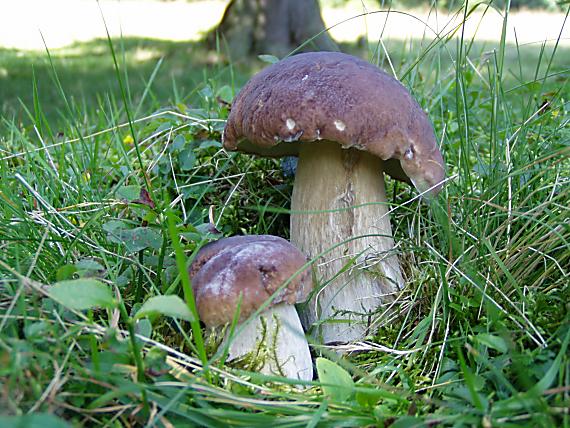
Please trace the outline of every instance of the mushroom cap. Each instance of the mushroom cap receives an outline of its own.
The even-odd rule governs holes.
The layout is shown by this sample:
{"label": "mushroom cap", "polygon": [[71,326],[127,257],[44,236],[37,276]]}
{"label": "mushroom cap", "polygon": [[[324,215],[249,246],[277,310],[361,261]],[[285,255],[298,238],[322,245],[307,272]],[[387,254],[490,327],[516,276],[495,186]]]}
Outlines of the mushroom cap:
{"label": "mushroom cap", "polygon": [[[307,257],[285,239],[269,235],[243,236],[222,239],[206,245],[199,251],[189,269],[195,299],[200,319],[208,326],[216,326],[226,324],[232,320],[241,294],[240,321],[246,319],[265,302],[294,274],[307,262]],[[271,300],[270,306],[282,303],[294,304],[305,300],[312,287],[312,275],[309,267],[291,279],[292,280]]]}
{"label": "mushroom cap", "polygon": [[354,148],[366,151],[387,161],[386,170],[394,178],[408,182],[407,178],[421,191],[433,186],[435,194],[442,187],[437,185],[445,178],[444,163],[436,142],[433,128],[426,114],[401,83],[377,67],[361,59],[339,52],[312,52],[295,55],[271,65],[252,77],[235,98],[223,135],[223,146],[229,150],[237,150],[268,156],[290,156],[299,154],[300,143],[324,140],[337,142],[344,148]]}

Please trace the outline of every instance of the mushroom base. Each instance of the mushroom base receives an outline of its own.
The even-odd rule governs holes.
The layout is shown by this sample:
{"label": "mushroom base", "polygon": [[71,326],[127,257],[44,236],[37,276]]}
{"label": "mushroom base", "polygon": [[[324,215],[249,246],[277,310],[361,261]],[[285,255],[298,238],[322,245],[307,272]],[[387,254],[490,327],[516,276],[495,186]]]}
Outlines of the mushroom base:
{"label": "mushroom base", "polygon": [[[267,309],[250,322],[242,329],[242,325],[238,325],[236,329],[237,334],[232,339],[229,349],[228,362],[243,357],[250,353],[254,353],[253,357],[265,362],[260,372],[264,374],[282,376],[294,379],[307,380],[313,380],[313,367],[309,347],[296,310],[294,306],[289,304],[279,304]],[[224,343],[228,340],[227,334]]]}
{"label": "mushroom base", "polygon": [[343,149],[336,143],[322,141],[304,144],[300,152],[291,204],[291,242],[311,258],[327,252],[316,260],[317,286],[313,296],[301,309],[301,318],[305,327],[309,328],[317,322],[316,336],[325,343],[343,342],[361,340],[374,329],[377,316],[403,286],[403,281],[398,260],[393,251],[394,247],[383,180],[383,160],[364,152],[354,149]]}

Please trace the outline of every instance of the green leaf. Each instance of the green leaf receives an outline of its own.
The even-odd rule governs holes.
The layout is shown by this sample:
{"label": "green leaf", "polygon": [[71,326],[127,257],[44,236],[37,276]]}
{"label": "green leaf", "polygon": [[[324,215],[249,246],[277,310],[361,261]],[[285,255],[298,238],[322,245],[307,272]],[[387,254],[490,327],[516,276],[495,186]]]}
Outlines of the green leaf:
{"label": "green leaf", "polygon": [[267,63],[272,64],[279,62],[279,58],[276,57],[276,56],[265,54],[261,54],[263,55],[258,55],[258,58],[262,61]]}
{"label": "green leaf", "polygon": [[389,426],[392,428],[420,428],[427,427],[427,425],[422,419],[412,416],[401,416],[394,422]]}
{"label": "green leaf", "polygon": [[[106,276],[106,271],[104,266],[97,262],[93,260],[89,259],[82,259],[77,262],[73,265],[76,269],[75,273],[75,277],[82,278],[92,277],[96,277],[101,278]],[[58,281],[66,280],[75,278],[73,276],[65,278],[58,278]]]}
{"label": "green leaf", "polygon": [[368,391],[360,391],[360,390],[356,392],[356,396],[355,397],[357,402],[361,407],[365,407],[372,408],[378,403],[378,398],[373,394],[369,394]]}
{"label": "green leaf", "polygon": [[475,336],[475,337],[478,342],[501,353],[506,353],[508,350],[508,346],[504,339],[499,336],[494,335],[486,333],[482,333]]}
{"label": "green leaf", "polygon": [[122,229],[128,229],[128,224],[120,220],[110,220],[102,225],[102,229],[110,234],[111,234]]}
{"label": "green leaf", "polygon": [[125,245],[129,253],[133,253],[148,248],[160,249],[162,242],[162,237],[160,233],[149,227],[139,227],[132,229],[122,229],[119,227],[110,228],[116,224],[111,225],[111,223],[117,223],[112,221],[105,224],[103,228],[109,232],[108,239],[112,242],[120,243]]}
{"label": "green leaf", "polygon": [[185,302],[180,297],[173,295],[168,295],[166,296],[155,296],[148,299],[136,314],[135,318],[137,319],[152,315],[162,315],[185,320],[188,321],[194,321],[195,319]]}
{"label": "green leaf", "polygon": [[322,384],[323,393],[334,401],[341,402],[348,400],[354,392],[355,385],[349,373],[344,369],[335,363],[324,358],[319,357],[316,361],[316,366],[319,380]]}
{"label": "green leaf", "polygon": [[130,266],[125,269],[121,275],[116,278],[115,283],[119,288],[120,288],[124,287],[128,285],[132,279],[134,274],[133,272],[133,268],[134,267]]}
{"label": "green leaf", "polygon": [[171,145],[170,144],[170,149],[174,150],[178,150],[183,148],[184,147],[186,143],[186,139],[185,138],[182,134],[178,134],[174,139]]}
{"label": "green leaf", "polygon": [[159,133],[170,129],[174,127],[173,123],[169,121],[163,123],[156,128],[155,133]]}
{"label": "green leaf", "polygon": [[535,408],[541,405],[538,397],[531,397],[525,396],[528,394],[520,393],[513,396],[503,400],[494,402],[493,405],[493,414],[497,416],[510,416],[519,412],[529,409]]}
{"label": "green leaf", "polygon": [[127,202],[131,202],[139,198],[141,190],[141,186],[135,185],[129,185],[127,186],[122,186],[117,189],[116,193],[116,197],[119,199],[126,200]]}
{"label": "green leaf", "polygon": [[76,266],[68,264],[64,265],[57,269],[56,275],[56,279],[57,281],[61,281],[65,280],[72,279],[74,275],[77,271],[78,270]]}
{"label": "green leaf", "polygon": [[232,102],[233,97],[233,93],[232,88],[227,85],[225,85],[218,89],[218,90],[216,94],[220,99],[228,104]]}
{"label": "green leaf", "polygon": [[74,264],[75,267],[80,270],[99,271],[103,271],[106,269],[101,264],[94,260],[88,259],[81,259]]}
{"label": "green leaf", "polygon": [[533,386],[529,392],[532,393],[541,394],[553,383],[557,376],[560,376],[560,367],[562,363],[562,360],[566,354],[567,348],[570,342],[570,330],[568,330],[562,344],[559,352],[544,376],[540,381]]}
{"label": "green leaf", "polygon": [[400,395],[382,389],[365,386],[357,386],[355,397],[357,402],[363,407],[374,407],[381,399],[385,402],[389,401],[395,403],[407,400]]}
{"label": "green leaf", "polygon": [[37,413],[33,414],[28,414],[20,416],[0,416],[0,427],[21,428],[70,428],[71,426],[65,421],[49,413]]}
{"label": "green leaf", "polygon": [[186,149],[180,152],[178,159],[180,164],[180,166],[181,170],[185,171],[190,170],[194,167],[196,160],[196,156],[193,151],[192,149]]}
{"label": "green leaf", "polygon": [[203,98],[207,99],[211,99],[214,93],[211,87],[212,86],[206,85],[201,89],[200,88],[199,93]]}
{"label": "green leaf", "polygon": [[149,337],[150,338],[152,334],[152,325],[148,319],[144,318],[143,319],[139,319],[136,323],[135,328],[135,332],[140,335],[145,337]]}
{"label": "green leaf", "polygon": [[42,322],[37,322],[29,324],[24,327],[24,333],[27,340],[34,340],[36,339],[41,340],[46,338],[49,334],[49,329],[50,327],[48,323],[41,321]]}
{"label": "green leaf", "polygon": [[477,377],[466,363],[464,356],[459,347],[457,347],[457,352],[460,365],[464,378],[466,391],[465,398],[469,400],[478,410],[483,411],[485,407],[483,400],[483,398],[477,391],[481,389],[479,382],[475,381]]}
{"label": "green leaf", "polygon": [[202,150],[208,149],[212,147],[219,148],[223,147],[222,146],[221,142],[214,140],[205,140],[199,143],[199,149],[204,149]]}
{"label": "green leaf", "polygon": [[[207,111],[203,109],[199,108],[195,108],[191,109],[187,109],[186,113],[188,116],[199,117],[197,118],[207,119],[210,117],[210,113]],[[211,94],[211,89],[210,91],[210,96]]]}
{"label": "green leaf", "polygon": [[83,310],[98,307],[113,307],[115,303],[113,298],[113,294],[110,288],[101,282],[94,279],[85,278],[75,280],[63,281],[56,283],[48,290],[51,297],[70,309]]}

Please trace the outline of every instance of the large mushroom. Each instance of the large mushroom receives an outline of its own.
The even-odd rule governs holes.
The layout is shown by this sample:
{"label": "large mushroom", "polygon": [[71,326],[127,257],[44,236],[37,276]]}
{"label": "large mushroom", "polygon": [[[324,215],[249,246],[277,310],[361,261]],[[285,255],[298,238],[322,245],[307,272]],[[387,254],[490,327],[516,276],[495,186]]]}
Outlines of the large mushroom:
{"label": "large mushroom", "polygon": [[317,52],[295,55],[269,66],[253,77],[235,98],[223,135],[224,148],[267,156],[299,156],[291,204],[291,241],[311,258],[325,253],[318,261],[318,278],[324,286],[313,298],[302,317],[305,325],[317,325],[324,343],[360,340],[367,334],[373,315],[403,287],[403,280],[394,247],[384,186],[383,171],[397,179],[413,183],[417,189],[435,194],[440,190],[444,176],[444,163],[436,142],[433,129],[425,113],[402,84],[375,66],[358,58],[337,52]]}
{"label": "large mushroom", "polygon": [[226,341],[230,339],[228,362],[260,349],[265,349],[265,360],[260,372],[267,374],[282,375],[293,379],[312,380],[312,363],[309,348],[294,304],[305,300],[312,286],[311,270],[307,268],[298,273],[307,262],[306,257],[285,239],[269,235],[227,237],[206,245],[200,249],[189,269],[193,290],[200,319],[211,329],[226,325],[231,322],[241,300],[239,319],[240,323],[246,320],[268,301],[268,307],[246,324],[237,326],[235,337],[226,336]]}

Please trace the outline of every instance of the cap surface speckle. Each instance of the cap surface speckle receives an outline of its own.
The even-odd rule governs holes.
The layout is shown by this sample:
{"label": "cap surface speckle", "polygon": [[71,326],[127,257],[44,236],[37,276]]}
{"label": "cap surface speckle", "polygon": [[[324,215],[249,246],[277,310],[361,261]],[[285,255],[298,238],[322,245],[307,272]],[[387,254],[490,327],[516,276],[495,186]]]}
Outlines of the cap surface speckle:
{"label": "cap surface speckle", "polygon": [[401,179],[406,176],[419,187],[431,187],[442,181],[445,175],[443,159],[437,146],[432,126],[426,114],[401,83],[377,67],[359,58],[336,52],[313,52],[292,56],[269,66],[251,78],[235,99],[223,134],[224,147],[229,150],[238,150],[268,156],[298,155],[300,144],[320,140],[336,141],[345,148],[352,147],[366,151],[384,160],[395,159],[400,161],[399,171],[388,171],[394,178]]}

